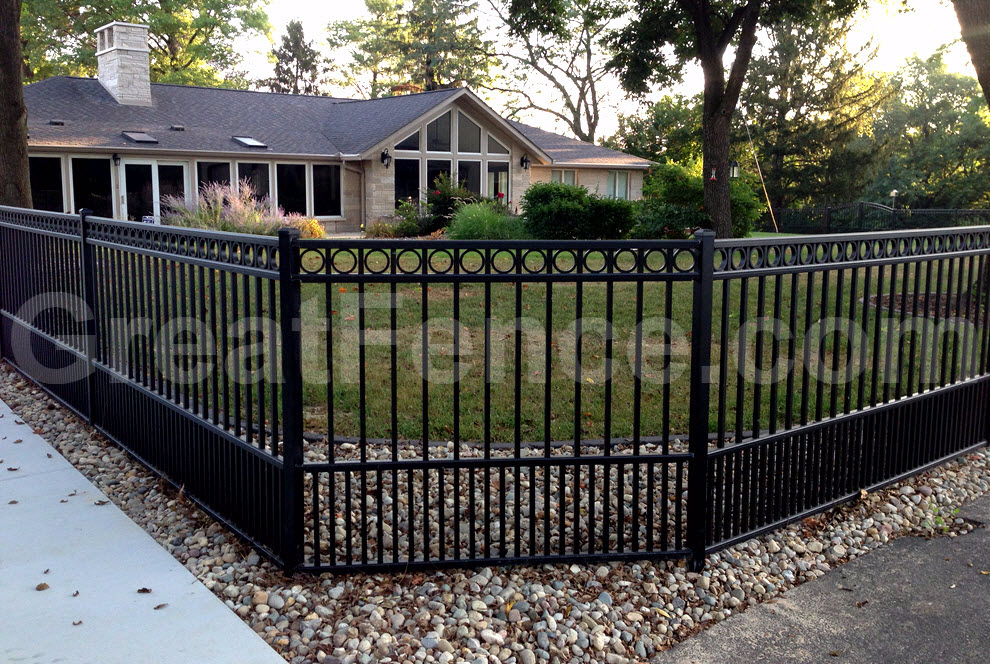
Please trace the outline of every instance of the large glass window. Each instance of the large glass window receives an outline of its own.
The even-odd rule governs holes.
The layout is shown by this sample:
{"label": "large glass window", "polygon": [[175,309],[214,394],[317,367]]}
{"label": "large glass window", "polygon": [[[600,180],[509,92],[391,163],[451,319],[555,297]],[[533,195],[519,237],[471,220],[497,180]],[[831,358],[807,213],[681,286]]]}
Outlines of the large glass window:
{"label": "large glass window", "polygon": [[464,161],[462,160],[458,162],[458,183],[466,189],[479,196],[481,195],[481,161]]}
{"label": "large glass window", "polygon": [[277,206],[287,213],[295,213],[303,215],[307,214],[306,177],[306,168],[304,164],[276,164],[277,195]]}
{"label": "large glass window", "polygon": [[63,196],[62,162],[60,157],[29,157],[31,195],[34,209],[57,212],[65,212]]}
{"label": "large glass window", "polygon": [[418,131],[399,142],[395,146],[395,150],[403,150],[420,151],[420,131]]}
{"label": "large glass window", "polygon": [[509,166],[507,162],[489,162],[487,170],[488,180],[488,197],[509,199]]}
{"label": "large glass window", "polygon": [[73,190],[73,202],[75,212],[87,207],[92,210],[95,216],[113,218],[113,196],[111,166],[111,160],[99,158],[73,158],[71,166]]}
{"label": "large glass window", "polygon": [[576,180],[576,174],[574,170],[551,170],[551,182],[562,183],[570,185],[574,185]]}
{"label": "large glass window", "polygon": [[414,203],[418,203],[420,195],[420,159],[395,159],[394,164],[395,192],[396,204],[397,207],[399,202],[411,199]]}
{"label": "large glass window", "polygon": [[439,160],[431,159],[427,161],[427,188],[431,190],[435,188],[435,183],[438,177],[442,175],[450,176],[451,172],[451,164],[450,160]]}
{"label": "large glass window", "polygon": [[185,200],[185,166],[178,164],[158,164],[158,174],[159,196],[160,201],[168,198],[181,200]]}
{"label": "large glass window", "polygon": [[462,113],[458,113],[458,152],[481,153],[481,127],[475,123]]}
{"label": "large glass window", "polygon": [[606,188],[606,195],[611,198],[624,199],[628,199],[629,195],[628,190],[628,171],[609,171],[607,175]]}
{"label": "large glass window", "polygon": [[329,216],[341,216],[341,169],[340,165],[318,164],[312,167],[313,181],[314,215],[318,217]]}
{"label": "large glass window", "polygon": [[144,163],[126,163],[124,167],[124,175],[126,210],[127,221],[143,221],[147,218],[154,219],[155,213],[154,181],[152,164]]}
{"label": "large glass window", "polygon": [[451,112],[449,111],[427,125],[427,150],[435,152],[451,152]]}
{"label": "large glass window", "polygon": [[251,186],[253,191],[254,197],[259,200],[270,195],[269,165],[266,163],[247,163],[243,162],[238,164],[238,177],[239,181],[247,180]]}
{"label": "large glass window", "polygon": [[229,162],[197,162],[197,189],[202,189],[204,185],[213,183],[224,185],[229,185],[231,180],[231,172]]}
{"label": "large glass window", "polygon": [[488,152],[495,154],[509,154],[508,148],[503,145],[489,134],[488,139]]}

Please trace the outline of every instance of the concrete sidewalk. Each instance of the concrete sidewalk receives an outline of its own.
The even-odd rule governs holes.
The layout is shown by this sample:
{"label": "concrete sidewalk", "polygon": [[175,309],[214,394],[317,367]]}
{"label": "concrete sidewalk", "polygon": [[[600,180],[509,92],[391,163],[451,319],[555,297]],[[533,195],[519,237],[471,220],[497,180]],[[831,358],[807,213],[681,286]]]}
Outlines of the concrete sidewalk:
{"label": "concrete sidewalk", "polygon": [[[963,537],[928,539],[908,536],[842,566],[819,579],[790,590],[774,602],[767,602],[729,619],[657,657],[660,663],[801,662],[923,662],[984,663],[990,656],[990,546],[990,529],[983,527]],[[985,524],[990,523],[990,496],[985,496],[961,509],[959,516]]]}
{"label": "concrete sidewalk", "polygon": [[193,663],[284,664],[284,660],[241,620],[38,435],[0,402],[0,593],[4,609],[0,624],[0,662],[61,662],[73,664]]}

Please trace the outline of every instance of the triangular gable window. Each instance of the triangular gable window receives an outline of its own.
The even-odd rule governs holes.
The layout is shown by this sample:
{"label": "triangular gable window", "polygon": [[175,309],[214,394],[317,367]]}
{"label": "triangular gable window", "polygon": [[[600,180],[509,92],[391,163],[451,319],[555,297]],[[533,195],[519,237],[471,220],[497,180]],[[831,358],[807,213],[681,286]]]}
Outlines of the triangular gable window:
{"label": "triangular gable window", "polygon": [[490,134],[488,140],[488,152],[496,154],[509,154],[509,150],[503,145],[498,141],[494,139]]}
{"label": "triangular gable window", "polygon": [[411,135],[394,145],[396,150],[405,150],[420,151],[420,132],[416,131]]}

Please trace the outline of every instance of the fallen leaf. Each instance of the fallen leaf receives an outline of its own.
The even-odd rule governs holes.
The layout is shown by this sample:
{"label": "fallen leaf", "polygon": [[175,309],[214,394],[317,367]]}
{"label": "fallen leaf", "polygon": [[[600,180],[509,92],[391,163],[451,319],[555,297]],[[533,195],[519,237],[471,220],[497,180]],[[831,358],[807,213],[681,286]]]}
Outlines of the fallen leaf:
{"label": "fallen leaf", "polygon": [[7,470],[12,472],[20,470],[19,469],[19,467],[8,467]]}
{"label": "fallen leaf", "polygon": [[72,597],[77,597],[79,595],[79,591],[77,589],[72,595]]}
{"label": "fallen leaf", "polygon": [[109,503],[109,501],[107,500],[99,500],[94,503],[94,505],[99,506],[105,505]]}
{"label": "fallen leaf", "polygon": [[62,499],[61,501],[60,499],[60,503],[66,503],[69,501],[66,499]]}
{"label": "fallen leaf", "polygon": [[45,432],[41,429],[33,429],[33,433],[37,434],[41,434]]}
{"label": "fallen leaf", "polygon": [[[986,571],[982,570],[979,572],[983,575],[990,575],[990,571]],[[14,502],[16,502],[15,500]]]}
{"label": "fallen leaf", "polygon": [[663,616],[669,619],[671,619],[671,615],[669,613],[662,609],[657,609],[657,612]]}
{"label": "fallen leaf", "polygon": [[867,600],[856,601],[855,606],[857,608],[861,608],[870,602]]}
{"label": "fallen leaf", "polygon": [[149,594],[153,591],[149,588],[142,587],[137,590],[137,593],[142,594]]}
{"label": "fallen leaf", "polygon": [[77,621],[72,622],[73,626],[77,626],[81,625],[83,621],[81,620]]}
{"label": "fallen leaf", "polygon": [[52,454],[51,453],[47,453],[47,458],[52,458]]}
{"label": "fallen leaf", "polygon": [[50,568],[49,568],[45,570],[44,569],[44,574],[48,574],[50,572]]}
{"label": "fallen leaf", "polygon": [[19,425],[23,425],[24,423],[25,422],[21,421],[15,419],[15,424]]}
{"label": "fallen leaf", "polygon": [[13,444],[20,444],[24,441],[22,439],[18,439],[13,441]]}
{"label": "fallen leaf", "polygon": [[163,603],[154,607],[154,610],[159,610],[168,606],[168,604],[167,603]]}
{"label": "fallen leaf", "polygon": [[41,583],[36,586],[36,590],[39,591],[43,591],[49,589],[49,585],[45,583]]}
{"label": "fallen leaf", "polygon": [[14,505],[12,504],[16,504],[19,502],[16,500],[10,500],[8,504]]}

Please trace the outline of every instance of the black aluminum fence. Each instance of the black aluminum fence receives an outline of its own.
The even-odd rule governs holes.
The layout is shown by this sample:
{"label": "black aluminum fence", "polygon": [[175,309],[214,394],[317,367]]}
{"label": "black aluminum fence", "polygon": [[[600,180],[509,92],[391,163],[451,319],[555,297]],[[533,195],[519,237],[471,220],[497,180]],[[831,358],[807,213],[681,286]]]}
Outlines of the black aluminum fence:
{"label": "black aluminum fence", "polygon": [[702,232],[695,240],[652,242],[303,241],[287,230],[276,240],[0,208],[0,350],[15,366],[286,568],[314,571],[385,570],[490,564],[689,557],[698,565],[706,554],[855,497],[987,443],[989,426],[990,227],[721,242]]}
{"label": "black aluminum fence", "polygon": [[880,204],[868,202],[860,202],[821,207],[775,210],[776,227],[769,217],[762,219],[760,230],[799,234],[825,234],[869,232],[985,225],[990,223],[990,209],[921,209],[893,208]]}

